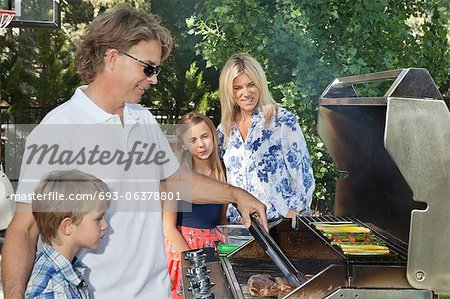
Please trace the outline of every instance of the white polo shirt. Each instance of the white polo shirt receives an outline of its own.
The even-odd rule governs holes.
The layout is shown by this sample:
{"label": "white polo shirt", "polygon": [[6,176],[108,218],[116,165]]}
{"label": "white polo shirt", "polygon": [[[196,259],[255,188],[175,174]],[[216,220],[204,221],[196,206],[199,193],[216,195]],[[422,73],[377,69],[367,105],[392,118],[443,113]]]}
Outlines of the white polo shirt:
{"label": "white polo shirt", "polygon": [[[24,163],[30,159],[30,153],[25,153],[22,165],[17,194],[26,194],[33,191],[37,183],[36,178],[40,178],[50,170],[77,169],[90,173],[105,181],[119,200],[113,202],[106,216],[109,227],[105,237],[96,251],[82,249],[78,255],[88,267],[87,282],[94,298],[99,299],[124,298],[170,298],[170,283],[165,255],[163,236],[161,207],[160,202],[150,198],[159,192],[160,181],[172,175],[178,169],[179,164],[158,124],[150,112],[138,104],[126,104],[124,110],[124,127],[119,116],[107,113],[90,100],[83,92],[86,86],[78,87],[71,99],[48,113],[38,127],[45,128],[32,133],[27,141],[27,147],[34,142],[54,142],[67,148],[75,149],[72,157],[84,150],[86,157],[93,147],[100,145],[99,151],[114,148],[126,154],[137,144],[144,153],[154,144],[152,159],[157,152],[165,153],[163,164],[159,163],[142,164],[136,163],[138,155],[133,156],[132,165],[111,162],[104,165],[88,162],[85,158],[84,163],[61,163],[64,159],[60,155],[60,162],[44,167]],[[106,124],[115,124],[112,130],[102,131]],[[74,131],[74,123],[80,128]],[[147,144],[147,150],[143,150],[143,144]]]}

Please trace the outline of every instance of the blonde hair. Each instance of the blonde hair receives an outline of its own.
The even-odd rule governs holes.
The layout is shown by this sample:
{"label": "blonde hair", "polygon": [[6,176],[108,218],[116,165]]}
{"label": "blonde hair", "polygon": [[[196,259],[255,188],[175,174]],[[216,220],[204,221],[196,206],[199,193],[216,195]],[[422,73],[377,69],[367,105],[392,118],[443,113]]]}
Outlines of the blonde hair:
{"label": "blonde hair", "polygon": [[218,148],[218,139],[215,127],[210,119],[204,115],[196,112],[190,112],[182,117],[178,123],[177,132],[177,148],[176,153],[177,157],[181,164],[185,166],[187,169],[192,170],[192,163],[195,163],[189,150],[183,148],[183,138],[184,134],[188,133],[193,126],[201,123],[202,122],[206,123],[211,132],[213,141],[213,150],[211,155],[209,159],[212,172],[212,176],[217,180],[225,182],[226,180],[224,169],[221,161],[219,157]]}
{"label": "blonde hair", "polygon": [[164,27],[160,23],[159,17],[150,13],[139,12],[128,6],[119,6],[109,10],[95,18],[89,26],[87,31],[81,39],[76,51],[77,72],[85,82],[91,83],[104,67],[104,55],[108,49],[116,49],[122,52],[126,52],[132,47],[142,41],[156,40],[160,42],[162,49],[162,55],[161,59],[164,60],[169,56],[173,46],[173,41],[170,32]]}
{"label": "blonde hair", "polygon": [[[65,171],[57,171],[51,172],[45,177],[41,181],[34,191],[35,197],[32,203],[32,212],[41,235],[42,241],[49,244],[59,241],[58,234],[59,225],[66,218],[71,218],[74,225],[79,225],[85,215],[91,211],[103,211],[110,207],[110,200],[98,200],[102,193],[106,199],[106,194],[109,190],[108,186],[101,180],[91,175],[78,170],[67,170]],[[71,200],[70,197],[76,195],[82,196],[84,200]],[[56,201],[55,197],[62,194],[62,198]],[[40,201],[37,197],[40,196]]]}
{"label": "blonde hair", "polygon": [[233,83],[234,79],[243,73],[249,76],[255,85],[259,89],[260,97],[257,107],[261,107],[264,115],[265,123],[265,127],[267,127],[274,116],[277,112],[279,107],[273,98],[269,90],[266,76],[261,65],[250,55],[242,53],[238,53],[231,56],[225,64],[221,72],[219,80],[219,92],[221,108],[221,124],[224,135],[224,143],[227,144],[230,134],[232,124],[236,116],[240,109],[233,96]]}

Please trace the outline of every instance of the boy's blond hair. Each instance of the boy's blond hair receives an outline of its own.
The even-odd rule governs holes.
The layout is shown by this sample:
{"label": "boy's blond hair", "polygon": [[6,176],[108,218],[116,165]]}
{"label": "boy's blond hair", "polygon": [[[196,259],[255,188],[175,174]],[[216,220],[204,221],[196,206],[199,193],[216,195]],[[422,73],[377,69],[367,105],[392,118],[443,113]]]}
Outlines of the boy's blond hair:
{"label": "boy's blond hair", "polygon": [[53,171],[43,178],[35,190],[32,205],[32,211],[40,233],[43,242],[50,244],[53,242],[59,242],[58,234],[58,230],[61,223],[65,218],[71,218],[73,223],[76,225],[80,224],[84,216],[91,211],[103,211],[110,207],[110,200],[106,200],[109,189],[107,185],[101,180],[94,176],[78,170],[67,170],[63,171]]}

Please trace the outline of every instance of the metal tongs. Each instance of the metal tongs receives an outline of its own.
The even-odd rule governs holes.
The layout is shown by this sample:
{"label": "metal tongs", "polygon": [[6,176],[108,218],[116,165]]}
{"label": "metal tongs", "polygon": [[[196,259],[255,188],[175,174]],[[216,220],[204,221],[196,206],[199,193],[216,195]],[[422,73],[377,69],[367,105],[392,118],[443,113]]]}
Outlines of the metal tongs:
{"label": "metal tongs", "polygon": [[254,216],[252,214],[251,219],[251,225],[249,228],[250,232],[266,253],[281,271],[291,286],[295,288],[299,287],[306,279],[304,275],[296,269],[285,255],[281,249],[276,243],[270,235],[265,230]]}

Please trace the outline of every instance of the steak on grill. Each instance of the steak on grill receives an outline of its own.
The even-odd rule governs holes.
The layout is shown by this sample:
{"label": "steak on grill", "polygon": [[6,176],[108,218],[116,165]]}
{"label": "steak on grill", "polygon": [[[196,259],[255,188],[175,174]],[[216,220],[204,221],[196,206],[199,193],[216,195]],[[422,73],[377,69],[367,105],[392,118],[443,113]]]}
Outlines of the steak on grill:
{"label": "steak on grill", "polygon": [[252,296],[261,297],[276,297],[280,298],[289,293],[292,289],[292,287],[284,277],[277,277],[273,278],[271,275],[265,274],[255,274],[250,277],[248,281],[248,286],[249,292]]}
{"label": "steak on grill", "polygon": [[277,285],[278,289],[278,298],[282,298],[283,297],[292,291],[293,288],[292,287],[288,282],[286,278],[282,277],[275,277],[275,281]]}
{"label": "steak on grill", "polygon": [[252,296],[267,297],[278,297],[278,286],[274,279],[270,275],[266,274],[255,274],[250,277],[248,281],[248,287],[249,291]]}

